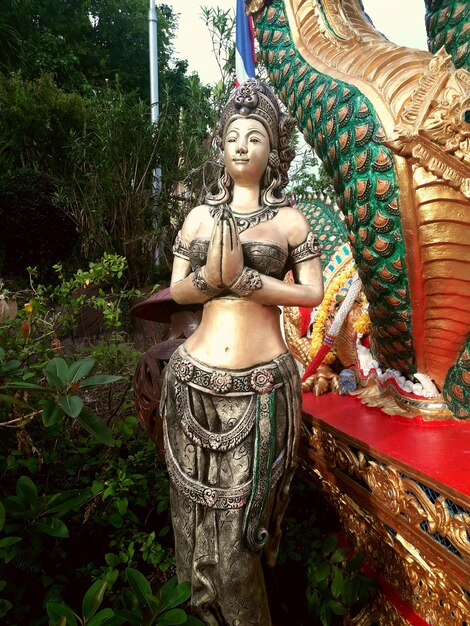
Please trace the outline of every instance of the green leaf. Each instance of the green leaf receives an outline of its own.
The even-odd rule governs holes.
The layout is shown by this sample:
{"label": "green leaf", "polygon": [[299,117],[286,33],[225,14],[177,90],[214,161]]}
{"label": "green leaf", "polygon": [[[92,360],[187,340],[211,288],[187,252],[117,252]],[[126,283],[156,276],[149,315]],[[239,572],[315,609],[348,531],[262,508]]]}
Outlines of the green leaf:
{"label": "green leaf", "polygon": [[40,522],[35,523],[32,528],[37,531],[50,536],[60,538],[65,538],[69,537],[69,532],[67,527],[64,522],[59,519],[55,517],[50,517],[52,518],[47,518]]}
{"label": "green leaf", "polygon": [[97,416],[85,406],[77,418],[81,425],[100,442],[108,446],[113,446],[114,442],[112,437],[112,433],[100,417]]}
{"label": "green leaf", "polygon": [[345,547],[346,548],[342,548],[335,550],[335,551],[331,557],[331,562],[334,563],[339,563],[343,561],[347,556],[349,554],[350,550],[349,548]]}
{"label": "green leaf", "polygon": [[332,583],[331,588],[332,594],[334,598],[338,598],[341,594],[343,587],[344,582],[344,578],[342,573],[340,569],[336,567],[332,567]]}
{"label": "green leaf", "polygon": [[118,498],[115,503],[118,511],[120,515],[124,515],[126,512],[128,508],[128,499],[126,498]]}
{"label": "green leaf", "polygon": [[62,408],[66,414],[73,418],[77,418],[82,410],[84,406],[83,400],[77,396],[73,395],[69,396],[61,396],[59,399],[59,403]]}
{"label": "green leaf", "polygon": [[80,492],[76,490],[72,490],[70,491],[64,492],[53,495],[47,502],[45,509],[45,513],[48,515],[55,515],[59,517],[72,510],[86,501],[91,497],[90,491]]}
{"label": "green leaf", "polygon": [[84,388],[91,387],[96,385],[100,385],[107,384],[121,380],[122,376],[110,375],[97,375],[87,378],[80,382],[80,388]]}
{"label": "green leaf", "polygon": [[10,609],[13,607],[12,603],[5,599],[0,599],[0,618],[5,616]]}
{"label": "green leaf", "polygon": [[36,486],[32,480],[27,476],[21,476],[18,480],[16,484],[16,489],[17,495],[27,501],[32,509],[35,510],[38,508],[38,495]]}
{"label": "green leaf", "polygon": [[143,574],[134,568],[127,568],[125,571],[126,577],[132,589],[140,604],[144,604],[147,608],[152,609],[152,605],[147,596],[151,594],[151,586]]}
{"label": "green leaf", "polygon": [[[114,618],[114,612],[111,608],[106,608],[99,611],[88,623],[87,621],[87,626],[98,626],[105,625],[110,626],[111,622],[110,618]],[[120,619],[118,623],[123,623]],[[116,623],[116,621],[113,622]]]}
{"label": "green leaf", "polygon": [[331,535],[326,538],[326,539],[323,544],[322,550],[324,555],[327,555],[331,553],[336,549],[337,545],[337,538],[335,535]]}
{"label": "green leaf", "polygon": [[331,611],[328,605],[329,604],[322,604],[319,616],[323,626],[330,626],[331,622]]}
{"label": "green leaf", "polygon": [[348,572],[350,572],[357,571],[364,563],[366,559],[366,555],[363,553],[357,553],[353,555],[352,555],[350,559],[347,561],[346,568]]}
{"label": "green leaf", "polygon": [[113,568],[117,567],[120,563],[119,557],[116,554],[112,553],[106,553],[105,556],[105,560],[108,566]]}
{"label": "green leaf", "polygon": [[56,403],[55,399],[51,398],[46,401],[43,408],[42,417],[43,424],[46,428],[51,426],[57,424],[64,415],[64,411],[61,406]]}
{"label": "green leaf", "polygon": [[0,501],[0,530],[2,530],[5,520],[5,509],[2,503]]}
{"label": "green leaf", "polygon": [[13,536],[9,536],[1,539],[0,540],[0,548],[10,547],[8,546],[14,545],[21,541],[21,537]]}
{"label": "green leaf", "polygon": [[64,389],[64,385],[60,378],[54,373],[52,372],[45,372],[46,377],[50,386],[52,387],[56,387],[60,389]]}
{"label": "green leaf", "polygon": [[204,622],[203,622],[198,618],[194,616],[190,615],[187,615],[187,623],[186,621],[187,626],[205,626]]}
{"label": "green leaf", "polygon": [[346,612],[346,608],[339,602],[335,600],[328,600],[328,605],[332,612],[336,615],[344,615]]}
{"label": "green leaf", "polygon": [[[159,608],[162,612],[173,608],[188,600],[191,594],[190,582],[182,582],[172,589],[169,586],[165,592],[165,587],[171,581],[167,581],[160,589],[158,595],[161,600],[161,604]],[[176,579],[176,576],[172,578]]]}
{"label": "green leaf", "polygon": [[62,618],[61,616],[54,625],[55,626],[67,626],[67,619],[64,615]]}
{"label": "green leaf", "polygon": [[353,578],[351,579],[345,579],[343,587],[341,594],[341,598],[345,605],[349,607],[353,605],[357,601],[358,595],[358,591],[359,583],[357,579]]}
{"label": "green leaf", "polygon": [[105,580],[97,580],[88,589],[84,596],[82,604],[82,614],[86,621],[90,620],[95,614],[102,603],[104,595],[109,583]]}
{"label": "green leaf", "polygon": [[138,617],[134,612],[125,609],[121,610],[116,610],[115,614],[115,618],[122,619],[124,624],[132,624],[138,626],[142,626],[142,618]]}
{"label": "green leaf", "polygon": [[60,620],[65,617],[67,626],[77,626],[76,614],[66,605],[64,603],[48,602],[46,605],[46,609],[48,616],[50,620],[54,620],[54,624],[61,624]]}
{"label": "green leaf", "polygon": [[0,375],[4,376],[11,373],[16,370],[20,368],[21,362],[18,360],[8,360],[0,369]]}
{"label": "green leaf", "polygon": [[186,623],[187,621],[187,616],[185,611],[181,609],[172,609],[158,616],[157,626],[174,626]]}
{"label": "green leaf", "polygon": [[67,381],[70,383],[76,382],[80,380],[86,376],[92,369],[95,363],[95,360],[91,358],[86,358],[77,361],[71,364],[68,369],[67,377]]}
{"label": "green leaf", "polygon": [[316,581],[320,581],[325,580],[328,576],[330,572],[330,566],[328,562],[324,561],[317,566],[315,570],[314,575]]}
{"label": "green leaf", "polygon": [[48,362],[44,370],[45,373],[49,380],[48,374],[50,374],[59,381],[61,388],[63,388],[67,381],[68,368],[67,364],[64,359],[59,357],[55,357]]}
{"label": "green leaf", "polygon": [[6,354],[4,349],[0,347],[0,360],[3,360],[5,358],[5,354]]}
{"label": "green leaf", "polygon": [[1,386],[0,388],[5,389],[19,389],[34,390],[45,391],[45,388],[42,386],[37,384],[24,382],[19,382],[12,381]]}

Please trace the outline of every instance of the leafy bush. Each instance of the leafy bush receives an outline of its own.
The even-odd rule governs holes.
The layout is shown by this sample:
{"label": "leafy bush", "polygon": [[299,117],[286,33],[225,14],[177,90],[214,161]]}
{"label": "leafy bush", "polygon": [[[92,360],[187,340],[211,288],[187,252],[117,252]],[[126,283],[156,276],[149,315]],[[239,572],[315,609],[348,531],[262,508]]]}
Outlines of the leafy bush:
{"label": "leafy bush", "polygon": [[372,578],[361,573],[360,569],[365,561],[365,555],[361,553],[354,554],[349,547],[338,547],[338,540],[336,535],[330,535],[326,537],[321,537],[312,543],[313,550],[308,562],[308,579],[307,598],[309,607],[313,615],[319,616],[323,626],[330,626],[333,615],[343,616],[349,611],[364,607],[378,588],[376,581]]}
{"label": "leafy bush", "polygon": [[[129,583],[124,572],[130,568],[160,584],[173,570],[173,542],[170,530],[168,482],[166,472],[133,413],[132,380],[138,352],[115,335],[108,336],[91,349],[84,344],[56,342],[55,327],[61,316],[60,311],[53,315],[37,296],[21,307],[18,317],[0,324],[0,428],[0,472],[2,491],[0,498],[0,614],[9,624],[43,625],[46,605],[78,607],[91,581],[106,581],[109,607],[92,615],[83,608],[82,617],[69,618],[99,624],[125,606]],[[106,265],[90,270],[104,278],[107,274]],[[172,616],[161,617],[155,606],[153,624]]]}
{"label": "leafy bush", "polygon": [[287,509],[277,566],[286,569],[290,578],[290,585],[295,577],[302,589],[295,588],[296,593],[300,591],[299,597],[295,600],[306,607],[299,606],[295,618],[299,624],[320,623],[324,626],[343,623],[342,617],[347,614],[352,618],[368,602],[377,588],[376,581],[360,572],[366,557],[362,554],[354,554],[350,547],[339,546],[338,538],[339,522],[327,505],[321,490],[317,485],[298,481],[293,484],[292,499]]}

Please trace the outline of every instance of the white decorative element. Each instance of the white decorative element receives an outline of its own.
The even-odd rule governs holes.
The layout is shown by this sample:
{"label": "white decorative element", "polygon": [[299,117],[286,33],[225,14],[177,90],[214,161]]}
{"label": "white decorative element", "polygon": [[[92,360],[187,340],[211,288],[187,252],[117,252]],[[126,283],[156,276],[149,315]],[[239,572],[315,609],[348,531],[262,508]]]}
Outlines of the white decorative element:
{"label": "white decorative element", "polygon": [[356,299],[362,288],[362,283],[356,271],[352,277],[352,281],[347,294],[341,304],[328,333],[331,336],[336,337],[340,330]]}
{"label": "white decorative element", "polygon": [[429,376],[423,373],[418,372],[413,376],[422,384],[425,394],[424,392],[425,397],[437,397],[440,395],[437,388],[433,382],[429,377]]}
{"label": "white decorative element", "polygon": [[368,376],[373,368],[381,383],[385,383],[387,380],[394,379],[398,387],[405,392],[410,393],[427,398],[434,398],[440,396],[438,389],[430,378],[426,375],[418,372],[413,376],[418,382],[409,381],[400,371],[389,368],[383,372],[379,366],[379,363],[373,358],[369,349],[361,344],[359,339],[356,344],[360,370],[364,376]]}
{"label": "white decorative element", "polygon": [[358,343],[357,348],[357,352],[360,366],[361,370],[366,377],[373,366],[373,361],[371,353],[369,349],[362,345],[363,344]]}

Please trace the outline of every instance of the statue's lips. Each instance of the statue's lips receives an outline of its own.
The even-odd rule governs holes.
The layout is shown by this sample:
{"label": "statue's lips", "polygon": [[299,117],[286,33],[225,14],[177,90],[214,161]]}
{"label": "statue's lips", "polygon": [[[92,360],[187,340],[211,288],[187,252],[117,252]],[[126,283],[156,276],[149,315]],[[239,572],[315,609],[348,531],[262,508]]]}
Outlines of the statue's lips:
{"label": "statue's lips", "polygon": [[248,163],[249,161],[249,159],[233,159],[232,162],[235,163]]}

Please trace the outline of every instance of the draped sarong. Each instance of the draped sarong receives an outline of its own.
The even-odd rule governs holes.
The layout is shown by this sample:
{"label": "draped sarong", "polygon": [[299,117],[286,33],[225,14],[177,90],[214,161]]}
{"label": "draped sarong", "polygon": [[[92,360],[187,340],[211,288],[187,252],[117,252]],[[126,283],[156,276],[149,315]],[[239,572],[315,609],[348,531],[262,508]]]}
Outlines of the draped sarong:
{"label": "draped sarong", "polygon": [[165,453],[170,477],[171,511],[176,544],[177,579],[190,581],[192,590],[191,604],[193,612],[209,626],[267,626],[271,624],[261,564],[262,552],[270,565],[274,565],[280,540],[280,524],[287,505],[289,484],[294,470],[300,428],[301,390],[297,368],[290,353],[283,354],[272,361],[241,370],[215,369],[194,359],[180,346],[167,365],[161,401],[161,414],[164,420]]}

